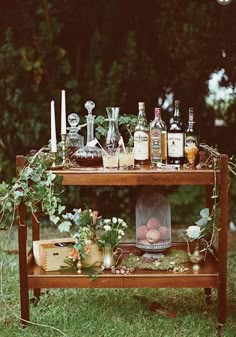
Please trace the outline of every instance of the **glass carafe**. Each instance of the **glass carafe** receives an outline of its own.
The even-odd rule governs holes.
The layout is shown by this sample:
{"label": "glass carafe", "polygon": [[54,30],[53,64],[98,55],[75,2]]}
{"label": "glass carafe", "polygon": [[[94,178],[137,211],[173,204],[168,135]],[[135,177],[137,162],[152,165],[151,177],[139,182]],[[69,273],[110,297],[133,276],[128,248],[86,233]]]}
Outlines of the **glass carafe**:
{"label": "glass carafe", "polygon": [[105,146],[106,151],[112,151],[116,150],[119,146],[120,134],[118,126],[119,117],[120,107],[106,107],[107,114],[109,123],[109,125],[106,139]]}

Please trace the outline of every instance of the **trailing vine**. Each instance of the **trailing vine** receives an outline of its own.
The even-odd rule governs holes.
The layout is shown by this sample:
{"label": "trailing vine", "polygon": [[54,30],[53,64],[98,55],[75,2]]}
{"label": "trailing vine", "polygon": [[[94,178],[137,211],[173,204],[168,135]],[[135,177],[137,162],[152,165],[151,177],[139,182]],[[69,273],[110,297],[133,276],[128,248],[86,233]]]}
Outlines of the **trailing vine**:
{"label": "trailing vine", "polygon": [[12,225],[16,219],[18,206],[23,202],[30,209],[33,215],[40,208],[44,214],[48,215],[51,222],[55,224],[59,222],[61,215],[65,208],[65,206],[61,204],[61,200],[60,195],[62,191],[59,187],[61,184],[61,178],[55,174],[49,168],[52,160],[49,153],[45,153],[45,148],[41,148],[36,154],[27,156],[27,160],[26,164],[19,172],[17,177],[12,179],[11,183],[2,182],[0,185],[0,229],[7,229],[6,225],[2,226],[1,225],[5,219],[8,220],[10,215],[10,225]]}

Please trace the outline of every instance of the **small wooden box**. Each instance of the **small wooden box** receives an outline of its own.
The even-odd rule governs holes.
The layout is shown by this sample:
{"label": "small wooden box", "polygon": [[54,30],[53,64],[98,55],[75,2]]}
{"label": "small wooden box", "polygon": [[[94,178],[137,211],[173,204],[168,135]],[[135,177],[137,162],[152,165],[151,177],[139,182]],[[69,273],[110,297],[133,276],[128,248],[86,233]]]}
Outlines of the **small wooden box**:
{"label": "small wooden box", "polygon": [[61,267],[66,266],[65,259],[73,249],[74,240],[71,238],[61,238],[57,239],[53,239],[45,240],[33,241],[33,253],[36,264],[41,267],[46,271],[56,271],[61,269]]}

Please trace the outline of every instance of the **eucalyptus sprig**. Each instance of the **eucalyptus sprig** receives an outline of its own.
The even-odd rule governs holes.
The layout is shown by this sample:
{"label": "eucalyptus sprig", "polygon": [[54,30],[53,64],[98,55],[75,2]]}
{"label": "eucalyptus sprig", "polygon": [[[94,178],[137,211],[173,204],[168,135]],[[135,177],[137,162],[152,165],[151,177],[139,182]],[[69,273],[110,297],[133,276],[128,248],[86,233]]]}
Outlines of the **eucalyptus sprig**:
{"label": "eucalyptus sprig", "polygon": [[[210,156],[208,160],[209,163],[212,159],[212,158],[219,159],[220,155],[220,154],[217,149],[214,148],[206,144],[201,143],[200,146],[202,148],[207,151],[210,155]],[[228,169],[236,178],[236,162],[235,157],[234,155],[230,157],[228,161]]]}
{"label": "eucalyptus sprig", "polygon": [[40,209],[49,216],[50,221],[56,224],[59,222],[61,214],[65,208],[61,203],[60,194],[62,193],[61,186],[61,178],[57,176],[49,169],[50,163],[50,154],[44,152],[44,148],[41,148],[36,154],[27,156],[27,164],[19,171],[18,176],[13,178],[11,182],[9,183],[3,181],[0,185],[0,225],[6,219],[10,218],[10,225],[12,225],[16,218],[18,206],[23,202],[30,209],[33,214]]}
{"label": "eucalyptus sprig", "polygon": [[207,251],[214,255],[217,260],[214,252],[213,245],[215,243],[219,229],[216,224],[218,202],[217,179],[216,180],[217,161],[220,155],[216,150],[212,148],[205,144],[200,145],[211,154],[210,155],[207,160],[206,165],[213,168],[214,176],[214,185],[213,185],[211,198],[213,202],[211,211],[207,208],[202,209],[200,212],[200,219],[194,222],[194,224],[188,227],[186,231],[187,238],[184,238],[188,245],[188,240],[193,241],[201,239],[204,243],[204,248],[199,252],[205,252],[205,259]]}

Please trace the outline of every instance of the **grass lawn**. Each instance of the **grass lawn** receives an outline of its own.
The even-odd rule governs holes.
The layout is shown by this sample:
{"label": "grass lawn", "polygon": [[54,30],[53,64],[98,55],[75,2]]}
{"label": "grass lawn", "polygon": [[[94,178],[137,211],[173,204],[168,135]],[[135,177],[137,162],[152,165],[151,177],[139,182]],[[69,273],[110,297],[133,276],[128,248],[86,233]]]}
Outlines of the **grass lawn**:
{"label": "grass lawn", "polygon": [[[13,229],[7,249],[13,254],[0,253],[0,260],[5,262],[2,270],[0,304],[1,311],[0,318],[0,337],[57,337],[61,336],[74,337],[108,337],[112,336],[119,337],[133,336],[138,337],[212,337],[216,336],[216,315],[217,293],[213,290],[213,303],[208,309],[205,305],[203,290],[199,289],[51,289],[44,291],[37,306],[31,305],[30,310],[31,321],[40,325],[29,324],[24,330],[19,323],[20,308],[19,299],[19,285],[18,262],[17,245],[17,238],[16,229]],[[236,233],[229,235],[228,284],[228,318],[222,336],[227,337],[236,337],[236,331]],[[160,303],[164,309],[164,313],[151,310],[150,305],[153,302]],[[0,231],[0,246],[4,248],[8,235],[7,231]],[[176,317],[169,317],[166,312],[176,314]]]}

